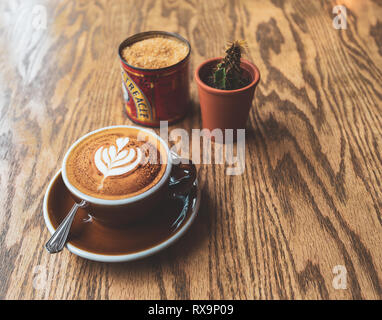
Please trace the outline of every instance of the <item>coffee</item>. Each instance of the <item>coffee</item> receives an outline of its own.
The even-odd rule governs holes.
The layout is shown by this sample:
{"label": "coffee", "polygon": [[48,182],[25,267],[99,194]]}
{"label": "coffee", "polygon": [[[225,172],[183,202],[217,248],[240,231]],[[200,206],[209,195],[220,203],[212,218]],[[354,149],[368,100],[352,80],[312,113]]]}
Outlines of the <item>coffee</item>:
{"label": "coffee", "polygon": [[114,127],[93,133],[82,140],[71,150],[67,158],[65,167],[67,177],[71,185],[83,193],[96,198],[105,199],[123,199],[138,195],[154,187],[161,179],[165,173],[167,160],[167,155],[158,139],[151,135],[136,128],[118,127]]}

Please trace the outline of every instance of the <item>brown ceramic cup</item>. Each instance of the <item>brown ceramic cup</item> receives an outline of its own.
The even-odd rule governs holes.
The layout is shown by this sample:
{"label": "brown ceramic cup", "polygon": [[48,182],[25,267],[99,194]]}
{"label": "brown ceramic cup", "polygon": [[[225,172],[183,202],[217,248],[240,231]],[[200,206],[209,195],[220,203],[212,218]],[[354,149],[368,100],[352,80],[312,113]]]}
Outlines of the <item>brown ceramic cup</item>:
{"label": "brown ceramic cup", "polygon": [[[182,164],[177,155],[169,149],[167,144],[157,135],[153,131],[139,127],[127,126],[111,126],[90,132],[75,142],[69,149],[64,157],[62,169],[62,177],[65,185],[71,194],[74,200],[78,203],[84,200],[87,204],[86,210],[91,217],[103,224],[114,227],[121,226],[131,223],[139,219],[148,218],[148,216],[159,203],[168,197],[175,197],[179,193],[187,192],[191,187],[196,178],[196,167],[192,164]],[[83,140],[91,135],[103,130],[107,130],[116,127],[123,127],[139,129],[147,134],[151,135],[160,142],[167,157],[165,172],[159,182],[148,190],[135,196],[114,200],[93,197],[82,192],[73,186],[67,176],[66,163],[71,151]]]}
{"label": "brown ceramic cup", "polygon": [[206,79],[210,76],[212,69],[223,59],[220,57],[208,60],[199,65],[195,72],[194,76],[197,84],[201,109],[202,121],[203,127],[210,130],[219,129],[238,129],[245,128],[254,95],[255,90],[260,78],[260,74],[258,68],[248,60],[244,59],[241,60],[241,67],[250,79],[250,83],[246,86],[242,88],[234,90],[223,90],[214,88],[206,84]]}

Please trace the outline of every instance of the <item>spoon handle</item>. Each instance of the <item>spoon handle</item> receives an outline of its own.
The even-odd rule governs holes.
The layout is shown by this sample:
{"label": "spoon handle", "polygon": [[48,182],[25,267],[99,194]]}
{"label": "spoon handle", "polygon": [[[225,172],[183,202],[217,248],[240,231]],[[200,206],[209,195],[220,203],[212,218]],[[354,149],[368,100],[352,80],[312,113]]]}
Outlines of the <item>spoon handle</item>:
{"label": "spoon handle", "polygon": [[73,221],[76,213],[79,208],[83,208],[87,206],[87,202],[83,200],[79,204],[75,203],[68,214],[65,218],[61,223],[45,246],[49,253],[53,254],[62,251],[67,241],[67,238]]}

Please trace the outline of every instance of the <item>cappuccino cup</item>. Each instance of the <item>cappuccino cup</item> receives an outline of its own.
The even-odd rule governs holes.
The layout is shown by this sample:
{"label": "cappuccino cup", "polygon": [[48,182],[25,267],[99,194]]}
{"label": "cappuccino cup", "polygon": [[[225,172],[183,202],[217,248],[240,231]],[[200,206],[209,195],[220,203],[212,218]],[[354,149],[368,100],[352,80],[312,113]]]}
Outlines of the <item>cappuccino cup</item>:
{"label": "cappuccino cup", "polygon": [[77,140],[69,149],[64,157],[62,168],[62,178],[67,188],[76,202],[85,202],[87,211],[90,216],[101,223],[113,226],[121,226],[146,217],[150,214],[161,214],[153,210],[160,202],[190,189],[196,178],[196,167],[192,164],[182,164],[177,155],[171,151],[162,138],[150,130],[134,126],[119,125],[102,128],[91,132]]}

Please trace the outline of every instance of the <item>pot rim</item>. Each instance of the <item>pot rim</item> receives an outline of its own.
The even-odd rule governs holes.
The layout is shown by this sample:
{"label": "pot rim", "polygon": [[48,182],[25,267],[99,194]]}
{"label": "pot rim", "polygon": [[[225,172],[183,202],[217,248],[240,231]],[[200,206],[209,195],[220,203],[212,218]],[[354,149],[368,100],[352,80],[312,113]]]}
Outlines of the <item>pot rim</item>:
{"label": "pot rim", "polygon": [[217,89],[212,87],[208,85],[201,79],[199,74],[201,69],[206,65],[210,63],[215,61],[219,61],[223,59],[222,57],[216,57],[207,60],[200,64],[195,70],[194,77],[199,87],[203,88],[206,91],[213,94],[222,95],[230,95],[242,92],[247,90],[257,85],[260,79],[260,73],[258,68],[253,63],[246,59],[242,58],[240,62],[248,67],[254,71],[254,76],[250,84],[242,88],[237,89],[233,90],[227,90]]}

